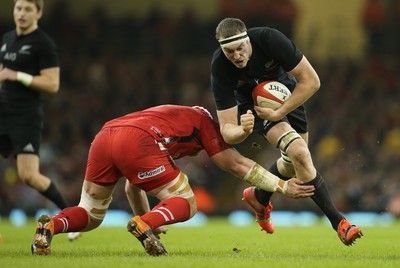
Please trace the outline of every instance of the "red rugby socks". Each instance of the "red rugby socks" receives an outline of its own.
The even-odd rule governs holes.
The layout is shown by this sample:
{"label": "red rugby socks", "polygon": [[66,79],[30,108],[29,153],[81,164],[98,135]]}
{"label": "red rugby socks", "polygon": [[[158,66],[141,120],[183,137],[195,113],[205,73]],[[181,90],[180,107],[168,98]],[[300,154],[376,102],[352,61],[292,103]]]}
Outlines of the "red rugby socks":
{"label": "red rugby socks", "polygon": [[88,214],[84,208],[77,206],[74,207],[66,208],[59,213],[52,217],[54,224],[54,234],[61,233],[74,232],[78,232],[82,230],[87,226],[89,222],[89,218]]}
{"label": "red rugby socks", "polygon": [[152,210],[141,217],[142,220],[148,224],[151,229],[154,229],[160,226],[165,225],[181,222],[188,220],[190,215],[190,206],[187,200],[183,198],[179,197],[174,197],[165,200],[161,202],[156,206]]}

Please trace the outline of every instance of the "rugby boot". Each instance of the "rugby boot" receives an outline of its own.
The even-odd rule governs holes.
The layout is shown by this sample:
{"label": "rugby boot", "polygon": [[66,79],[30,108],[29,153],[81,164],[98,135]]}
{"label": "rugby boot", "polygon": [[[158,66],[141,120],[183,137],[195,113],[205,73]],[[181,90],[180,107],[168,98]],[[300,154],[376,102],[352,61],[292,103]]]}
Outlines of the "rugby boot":
{"label": "rugby boot", "polygon": [[340,222],[338,226],[337,232],[338,236],[343,243],[344,244],[348,246],[350,246],[354,244],[356,240],[356,239],[360,238],[364,235],[363,234],[361,230],[358,226],[354,225],[351,225],[344,217]]}
{"label": "rugby boot", "polygon": [[38,220],[36,226],[36,231],[34,237],[34,239],[31,246],[31,250],[33,255],[50,255],[51,253],[51,244],[52,238],[54,234],[54,223],[52,219],[49,215],[41,215]]}
{"label": "rugby boot", "polygon": [[242,200],[246,202],[253,210],[256,216],[256,220],[261,227],[262,229],[260,230],[264,230],[271,235],[274,231],[274,227],[271,220],[270,214],[273,208],[271,201],[266,207],[257,201],[255,194],[255,187],[247,187],[243,192],[243,196]]}
{"label": "rugby boot", "polygon": [[149,226],[145,222],[141,220],[140,216],[135,216],[128,221],[127,230],[140,241],[145,250],[148,255],[155,256],[166,255],[167,253],[166,249],[160,241],[154,234]]}

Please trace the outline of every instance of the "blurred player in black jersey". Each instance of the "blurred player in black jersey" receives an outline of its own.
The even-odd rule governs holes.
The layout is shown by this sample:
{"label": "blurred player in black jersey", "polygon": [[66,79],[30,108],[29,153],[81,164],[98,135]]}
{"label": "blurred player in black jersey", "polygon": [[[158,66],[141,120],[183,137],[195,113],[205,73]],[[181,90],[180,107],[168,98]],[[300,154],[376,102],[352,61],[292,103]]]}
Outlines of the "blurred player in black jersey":
{"label": "blurred player in black jersey", "polygon": [[49,36],[38,27],[38,21],[42,16],[44,1],[40,0],[14,0],[14,17],[16,29],[4,34],[0,45],[0,155],[7,158],[13,151],[16,156],[16,161],[18,176],[23,182],[35,189],[62,209],[67,207],[66,202],[52,181],[39,172],[39,150],[44,119],[42,97],[43,92],[54,94],[58,92],[60,81],[60,71],[58,53],[55,43]]}
{"label": "blurred player in black jersey", "polygon": [[[362,236],[361,228],[349,223],[337,209],[331,199],[330,195],[323,178],[314,167],[308,147],[308,128],[305,110],[303,105],[320,87],[319,77],[302,52],[296,48],[295,44],[279,31],[268,27],[261,27],[248,29],[241,20],[234,18],[226,18],[219,23],[216,29],[216,38],[220,46],[214,53],[211,65],[211,84],[217,108],[217,114],[222,136],[229,144],[237,144],[243,142],[253,132],[260,134],[270,143],[281,150],[281,158],[270,168],[270,172],[281,178],[290,178],[294,176],[306,182],[315,186],[315,194],[311,197],[329,219],[333,228],[337,231],[339,237],[345,245],[352,245],[356,239]],[[267,80],[276,80],[286,85],[292,93],[291,97],[280,107],[276,110],[255,106],[252,97],[252,90],[257,84]],[[273,194],[254,187],[249,187],[243,191],[243,199],[253,208],[260,226],[268,233],[273,233],[274,229],[270,217],[272,206],[270,199]]]}

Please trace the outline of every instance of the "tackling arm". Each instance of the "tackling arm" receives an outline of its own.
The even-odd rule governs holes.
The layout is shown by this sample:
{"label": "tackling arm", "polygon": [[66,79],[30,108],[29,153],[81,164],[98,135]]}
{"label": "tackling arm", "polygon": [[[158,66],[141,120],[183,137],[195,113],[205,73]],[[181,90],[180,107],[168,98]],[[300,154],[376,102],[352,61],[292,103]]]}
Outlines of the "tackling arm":
{"label": "tackling arm", "polygon": [[314,186],[306,185],[300,185],[304,183],[298,179],[293,179],[285,181],[277,177],[252,160],[242,156],[235,148],[230,148],[212,156],[211,159],[217,166],[224,170],[229,172],[235,176],[263,190],[270,192],[279,192],[291,198],[300,198],[313,196]]}

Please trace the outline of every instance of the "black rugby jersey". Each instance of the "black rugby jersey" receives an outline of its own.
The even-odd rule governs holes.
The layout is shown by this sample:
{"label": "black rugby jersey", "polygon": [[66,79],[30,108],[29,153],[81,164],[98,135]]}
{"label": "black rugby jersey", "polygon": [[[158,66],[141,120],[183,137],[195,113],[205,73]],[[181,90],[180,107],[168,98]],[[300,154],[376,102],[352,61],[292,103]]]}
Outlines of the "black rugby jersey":
{"label": "black rugby jersey", "polygon": [[[27,73],[35,76],[40,74],[40,70],[59,66],[59,61],[57,48],[53,40],[44,32],[39,28],[28,35],[17,35],[15,30],[8,32],[3,36],[0,48],[0,63],[6,68]],[[0,93],[0,106],[9,111],[17,111],[21,109],[28,108],[39,107],[42,103],[42,98],[40,92],[27,87],[19,82],[6,80],[2,82]]]}
{"label": "black rugby jersey", "polygon": [[302,52],[296,48],[295,44],[278,30],[267,27],[250,28],[247,32],[252,46],[252,55],[246,67],[242,69],[237,68],[225,56],[221,48],[218,48],[214,53],[211,64],[211,87],[213,92],[217,110],[224,110],[239,105],[239,113],[243,113],[248,109],[253,109],[252,89],[260,82],[270,80],[275,80],[285,84],[292,92],[296,84],[296,79],[287,72],[293,69],[301,60],[303,56]]}

